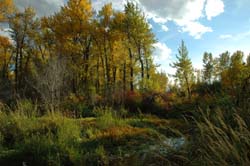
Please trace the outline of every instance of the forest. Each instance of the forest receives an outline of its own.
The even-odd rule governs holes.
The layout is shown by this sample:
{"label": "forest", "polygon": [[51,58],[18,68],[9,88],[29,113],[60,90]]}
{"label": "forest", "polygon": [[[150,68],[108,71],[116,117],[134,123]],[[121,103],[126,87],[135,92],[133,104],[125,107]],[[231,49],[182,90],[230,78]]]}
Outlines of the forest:
{"label": "forest", "polygon": [[36,12],[33,8],[29,7],[22,11],[18,10],[11,0],[0,0],[0,23],[8,25],[9,29],[9,36],[0,36],[0,166],[29,166],[34,165],[69,166],[136,165],[168,165],[172,166],[195,165],[250,165],[250,56],[239,50],[234,52],[225,51],[218,55],[205,51],[202,57],[203,69],[195,69],[190,58],[188,47],[184,41],[180,41],[175,61],[170,66],[176,70],[175,75],[169,75],[164,71],[158,71],[159,64],[154,63],[154,44],[157,40],[144,13],[135,3],[127,1],[122,11],[115,10],[110,2],[103,6],[100,11],[94,11],[90,0],[70,0],[56,12],[49,16],[37,17]]}

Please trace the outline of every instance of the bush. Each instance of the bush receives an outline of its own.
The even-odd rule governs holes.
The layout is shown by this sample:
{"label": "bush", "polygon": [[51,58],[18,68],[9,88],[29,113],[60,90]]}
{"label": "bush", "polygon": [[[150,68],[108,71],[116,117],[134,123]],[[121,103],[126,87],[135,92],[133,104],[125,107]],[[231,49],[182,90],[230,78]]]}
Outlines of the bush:
{"label": "bush", "polygon": [[142,98],[141,94],[137,92],[134,92],[130,91],[132,92],[127,92],[125,98],[125,108],[129,110],[130,112],[137,113],[139,108],[141,107]]}
{"label": "bush", "polygon": [[84,97],[80,96],[77,96],[73,94],[71,94],[64,102],[62,105],[62,107],[64,114],[68,117],[80,118],[89,117],[93,117],[94,115],[93,111],[89,107],[85,102]]}

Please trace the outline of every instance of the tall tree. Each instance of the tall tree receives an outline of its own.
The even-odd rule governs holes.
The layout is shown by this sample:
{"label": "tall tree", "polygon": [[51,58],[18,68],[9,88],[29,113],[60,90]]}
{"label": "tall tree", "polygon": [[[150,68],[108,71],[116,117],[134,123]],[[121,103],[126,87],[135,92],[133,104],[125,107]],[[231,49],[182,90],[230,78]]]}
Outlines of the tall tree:
{"label": "tall tree", "polygon": [[10,14],[14,11],[14,5],[12,0],[0,0],[0,22],[8,21],[7,20],[7,16]]}
{"label": "tall tree", "polygon": [[180,87],[183,88],[189,99],[191,98],[192,86],[194,78],[192,63],[189,57],[188,56],[188,51],[186,46],[185,45],[184,41],[182,41],[180,46],[178,50],[179,55],[176,55],[177,61],[172,64],[171,66],[174,68],[176,68],[176,73],[174,76],[179,82]]}
{"label": "tall tree", "polygon": [[214,72],[214,62],[213,58],[212,53],[209,53],[205,52],[203,56],[203,68],[204,66],[203,73],[203,80],[206,82],[211,84],[212,83],[212,79]]}
{"label": "tall tree", "polygon": [[130,77],[130,90],[133,91],[134,89],[134,81],[136,74],[136,67],[137,63],[139,63],[141,82],[141,89],[145,88],[144,87],[145,72],[147,73],[147,77],[149,77],[149,72],[148,68],[150,60],[150,56],[152,47],[152,44],[156,42],[155,37],[150,28],[148,23],[147,22],[145,17],[137,5],[136,5],[132,2],[128,2],[125,6],[124,32],[125,33],[127,37],[127,41],[126,45],[128,50],[129,59]]}
{"label": "tall tree", "polygon": [[250,67],[250,53],[247,57],[246,64],[248,64],[246,65]]}
{"label": "tall tree", "polygon": [[221,80],[221,77],[224,71],[225,71],[229,68],[230,64],[230,53],[227,51],[219,55],[219,58],[216,58],[215,61],[216,64],[215,67],[216,65],[215,70],[215,74],[217,78],[217,79]]}
{"label": "tall tree", "polygon": [[9,74],[9,69],[11,61],[11,50],[12,46],[10,41],[9,38],[1,36],[0,37],[0,75],[1,73],[0,78],[4,79],[8,79],[7,78]]}
{"label": "tall tree", "polygon": [[237,51],[231,56],[229,68],[222,73],[222,81],[224,88],[225,88],[230,91],[231,94],[238,99],[242,87],[242,83],[243,81],[246,77],[247,72],[245,70],[245,66],[243,62],[244,53],[241,51]]}
{"label": "tall tree", "polygon": [[95,27],[91,27],[91,21],[93,14],[92,7],[90,1],[86,0],[69,0],[65,6],[61,8],[59,12],[47,18],[43,18],[43,23],[44,27],[48,33],[48,37],[47,39],[51,40],[55,48],[55,55],[59,56],[63,56],[67,57],[69,66],[71,69],[72,73],[71,83],[72,81],[72,90],[76,93],[81,91],[88,94],[89,90],[89,84],[90,70],[91,50],[93,38],[92,37],[92,31]]}
{"label": "tall tree", "polygon": [[37,26],[37,22],[35,18],[35,13],[34,9],[30,8],[26,8],[24,12],[17,12],[11,17],[10,18],[9,23],[11,35],[12,40],[14,41],[15,49],[15,79],[16,91],[22,87],[24,79],[24,72],[28,65],[31,57],[31,55],[29,51],[33,46],[33,42],[32,37]]}

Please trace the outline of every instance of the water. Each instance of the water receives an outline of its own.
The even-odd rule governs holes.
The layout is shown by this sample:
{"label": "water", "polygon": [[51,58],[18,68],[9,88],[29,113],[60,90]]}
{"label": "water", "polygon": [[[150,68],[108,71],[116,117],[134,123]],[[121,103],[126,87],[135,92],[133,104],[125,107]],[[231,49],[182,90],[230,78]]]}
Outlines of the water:
{"label": "water", "polygon": [[163,145],[164,144],[170,147],[171,148],[175,149],[176,150],[180,149],[185,143],[185,141],[186,141],[184,137],[179,137],[181,138],[167,138],[167,139],[163,141]]}

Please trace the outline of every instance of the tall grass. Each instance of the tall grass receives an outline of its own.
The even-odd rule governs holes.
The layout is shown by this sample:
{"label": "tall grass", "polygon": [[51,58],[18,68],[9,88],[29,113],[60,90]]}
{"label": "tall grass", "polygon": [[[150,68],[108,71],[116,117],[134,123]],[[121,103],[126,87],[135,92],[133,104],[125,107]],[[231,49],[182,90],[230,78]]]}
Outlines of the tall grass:
{"label": "tall grass", "polygon": [[[189,148],[187,150],[187,154],[189,154],[190,164],[193,165],[250,165],[250,128],[249,124],[250,118],[249,110],[235,110],[237,109],[226,111],[227,110],[216,109],[218,110],[199,111],[199,116],[195,119],[195,123],[191,125],[193,125],[194,131],[191,136],[189,144]],[[241,116],[243,112],[245,116]]]}
{"label": "tall grass", "polygon": [[48,115],[41,117],[37,117],[36,113],[32,113],[32,111],[26,108],[30,108],[30,105],[28,104],[29,107],[23,107],[23,105],[18,105],[19,110],[12,112],[4,113],[6,112],[0,112],[0,165],[20,165],[24,162],[28,165],[72,165],[77,163],[79,154],[81,153],[79,146],[81,139],[81,133],[80,124],[76,121],[72,119],[68,119],[64,117],[59,114]]}
{"label": "tall grass", "polygon": [[121,126],[125,126],[126,124],[125,120],[120,117],[120,115],[118,115],[118,113],[110,108],[104,108],[106,109],[98,108],[93,112],[97,112],[96,113],[98,117],[97,118],[97,127],[101,129],[105,129],[113,127]]}

